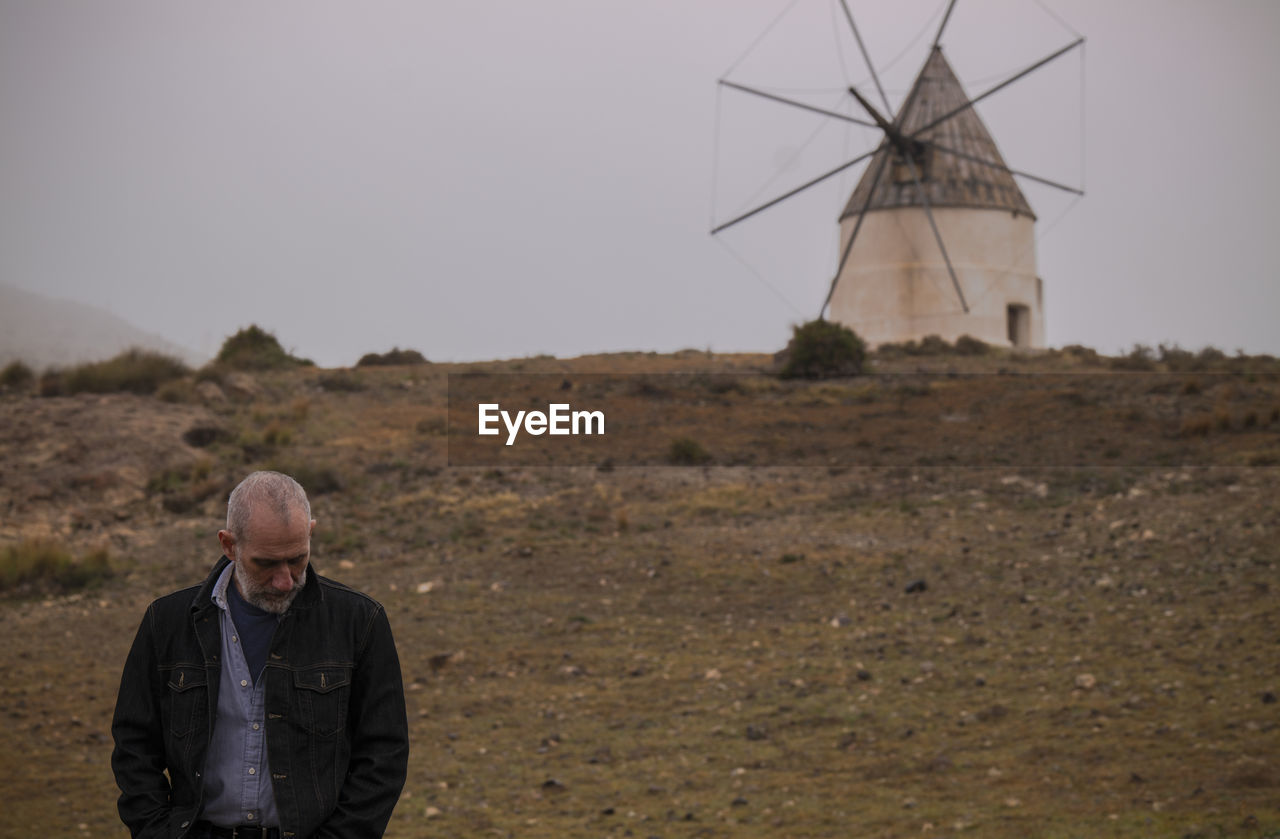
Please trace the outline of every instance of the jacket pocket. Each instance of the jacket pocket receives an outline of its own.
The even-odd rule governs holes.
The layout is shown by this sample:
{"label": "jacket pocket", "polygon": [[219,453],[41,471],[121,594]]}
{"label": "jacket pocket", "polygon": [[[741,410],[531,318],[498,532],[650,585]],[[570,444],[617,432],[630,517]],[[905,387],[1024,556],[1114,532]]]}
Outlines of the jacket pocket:
{"label": "jacket pocket", "polygon": [[168,729],[173,737],[185,737],[198,722],[207,709],[207,680],[205,670],[201,667],[186,665],[176,665],[169,670],[167,682],[168,694]]}
{"label": "jacket pocket", "polygon": [[294,671],[294,684],[301,707],[301,724],[310,733],[323,737],[331,737],[345,729],[351,682],[351,668],[335,665],[318,665]]}

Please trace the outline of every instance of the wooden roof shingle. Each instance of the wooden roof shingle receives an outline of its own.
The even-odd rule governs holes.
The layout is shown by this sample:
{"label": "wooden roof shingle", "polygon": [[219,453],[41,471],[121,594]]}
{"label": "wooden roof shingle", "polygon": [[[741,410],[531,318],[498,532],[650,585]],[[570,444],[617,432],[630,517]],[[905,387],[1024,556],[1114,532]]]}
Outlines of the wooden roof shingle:
{"label": "wooden roof shingle", "polygon": [[[930,206],[1005,210],[1036,217],[1010,172],[979,161],[987,161],[1006,166],[996,144],[974,108],[967,108],[915,137],[935,146],[917,166]],[[934,47],[893,123],[907,137],[970,101],[939,47]],[[867,211],[924,205],[908,168],[883,159],[897,154],[888,142],[873,157],[840,216],[841,220],[858,214],[866,204]],[[875,174],[882,164],[885,168],[867,205]]]}

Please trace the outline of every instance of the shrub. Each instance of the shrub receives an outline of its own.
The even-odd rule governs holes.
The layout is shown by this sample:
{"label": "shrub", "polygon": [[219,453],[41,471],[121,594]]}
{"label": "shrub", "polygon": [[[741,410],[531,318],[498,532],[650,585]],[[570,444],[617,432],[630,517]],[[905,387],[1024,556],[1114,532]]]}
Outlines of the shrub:
{"label": "shrub", "polygon": [[321,389],[330,392],[358,392],[364,390],[365,385],[358,375],[342,371],[322,375],[317,379],[317,383]]}
{"label": "shrub", "polygon": [[918,346],[914,340],[905,342],[885,342],[876,346],[875,353],[882,358],[899,358],[905,355],[912,355],[917,354]]}
{"label": "shrub", "polygon": [[1140,344],[1135,344],[1131,351],[1126,355],[1110,359],[1109,365],[1112,369],[1134,371],[1150,371],[1155,369],[1155,352],[1148,346]]}
{"label": "shrub", "polygon": [[42,397],[54,397],[64,395],[65,391],[62,372],[55,368],[48,370],[41,375],[38,381],[36,390],[38,395]]}
{"label": "shrub", "polygon": [[358,361],[356,366],[384,366],[415,365],[427,363],[427,359],[418,351],[411,349],[402,350],[394,346],[391,351],[382,354],[370,353],[363,355]]}
{"label": "shrub", "polygon": [[1224,361],[1228,358],[1224,352],[1211,346],[1206,346],[1197,353],[1197,359],[1202,363],[1206,365],[1210,365]]}
{"label": "shrub", "polygon": [[194,385],[190,379],[183,378],[168,381],[159,387],[155,394],[159,400],[169,403],[187,403],[195,401],[197,395]]}
{"label": "shrub", "polygon": [[1089,366],[1098,366],[1102,364],[1102,360],[1097,351],[1092,348],[1077,344],[1072,344],[1062,348],[1061,353]]}
{"label": "shrub", "polygon": [[197,370],[194,376],[194,382],[198,384],[206,382],[211,382],[221,387],[226,383],[226,370],[214,362],[206,365]]}
{"label": "shrub", "polygon": [[67,394],[84,392],[95,393],[128,392],[140,394],[153,394],[163,384],[186,376],[190,371],[182,361],[162,353],[136,348],[125,351],[109,360],[78,365],[61,374],[61,390]]}
{"label": "shrub", "polygon": [[106,549],[95,550],[78,559],[56,542],[45,539],[28,539],[0,550],[0,592],[18,589],[51,589],[61,591],[71,591],[87,587],[113,575]]}
{"label": "shrub", "polygon": [[950,353],[953,348],[947,341],[940,336],[935,334],[930,334],[921,339],[918,351],[920,355],[941,355]]}
{"label": "shrub", "polygon": [[292,429],[278,420],[269,423],[263,431],[262,437],[264,444],[274,447],[289,445],[292,441]]}
{"label": "shrub", "polygon": [[845,326],[821,319],[793,327],[793,336],[783,353],[785,359],[779,374],[783,378],[803,378],[816,379],[859,375],[863,369],[866,353],[865,344],[854,332]]}
{"label": "shrub", "polygon": [[956,339],[955,346],[955,350],[958,355],[983,355],[989,352],[990,346],[986,343],[972,336],[965,334]]}
{"label": "shrub", "polygon": [[674,465],[702,465],[711,462],[712,456],[700,443],[691,438],[681,437],[672,441],[668,454],[668,461]]}
{"label": "shrub", "polygon": [[215,360],[219,364],[233,369],[244,370],[259,370],[312,365],[311,361],[293,356],[284,350],[274,335],[254,325],[250,325],[225,340]]}
{"label": "shrub", "polygon": [[1171,345],[1159,344],[1158,349],[1159,361],[1166,366],[1168,370],[1175,372],[1186,372],[1204,369],[1204,363],[1199,360],[1197,356],[1189,351],[1182,349],[1175,344]]}
{"label": "shrub", "polygon": [[35,375],[31,368],[19,360],[14,360],[4,367],[0,374],[0,389],[11,390],[26,390],[31,388],[35,380]]}

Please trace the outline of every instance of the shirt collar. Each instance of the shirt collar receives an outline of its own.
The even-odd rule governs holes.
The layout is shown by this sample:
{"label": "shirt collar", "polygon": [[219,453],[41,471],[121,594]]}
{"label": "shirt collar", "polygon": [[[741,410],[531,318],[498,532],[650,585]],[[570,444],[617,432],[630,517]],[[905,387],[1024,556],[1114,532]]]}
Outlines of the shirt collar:
{"label": "shirt collar", "polygon": [[234,571],[234,562],[230,562],[222,572],[214,585],[211,595],[212,602],[225,612],[229,611],[229,607],[227,599],[227,591],[228,587],[231,583]]}

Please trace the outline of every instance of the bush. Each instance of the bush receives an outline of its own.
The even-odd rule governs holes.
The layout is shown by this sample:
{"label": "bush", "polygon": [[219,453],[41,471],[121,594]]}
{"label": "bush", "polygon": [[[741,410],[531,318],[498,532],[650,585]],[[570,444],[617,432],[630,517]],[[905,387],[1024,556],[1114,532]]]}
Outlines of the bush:
{"label": "bush", "polygon": [[885,342],[876,346],[875,353],[879,357],[887,359],[896,358],[900,358],[906,355],[913,355],[917,353],[918,347],[915,341],[908,341],[906,342]]}
{"label": "bush", "polygon": [[425,364],[428,360],[419,352],[412,349],[402,350],[395,347],[390,351],[382,354],[370,353],[363,355],[358,361],[356,366],[392,366]]}
{"label": "bush", "polygon": [[1104,362],[1097,352],[1092,348],[1077,344],[1073,344],[1062,347],[1061,354],[1068,356],[1088,366],[1099,366]]}
{"label": "bush", "polygon": [[1133,371],[1150,371],[1155,369],[1156,354],[1151,347],[1136,343],[1128,354],[1110,359],[1109,363],[1110,369]]}
{"label": "bush", "polygon": [[0,389],[9,390],[26,390],[31,388],[35,380],[35,375],[31,368],[19,360],[14,360],[4,367],[0,374]]}
{"label": "bush", "polygon": [[168,381],[158,388],[155,395],[160,400],[169,403],[188,403],[196,401],[197,395],[194,385],[190,379],[183,378]]}
{"label": "bush", "polygon": [[18,589],[37,589],[69,591],[85,588],[111,576],[113,572],[106,549],[93,551],[78,559],[73,558],[70,552],[55,542],[43,539],[28,539],[0,550],[0,592]]}
{"label": "bush", "polygon": [[986,343],[965,333],[957,339],[954,346],[957,354],[973,356],[987,354],[991,347]]}
{"label": "bush", "polygon": [[140,394],[153,394],[163,384],[185,376],[191,371],[182,361],[158,352],[134,348],[105,361],[82,364],[61,373],[61,393],[72,394],[84,392],[95,393],[130,392]]}
{"label": "bush", "polygon": [[312,365],[311,361],[293,356],[284,350],[274,335],[254,325],[250,325],[225,340],[215,360],[219,364],[229,368],[240,370],[260,370]]}
{"label": "bush", "polygon": [[358,375],[342,371],[322,375],[317,379],[317,383],[321,389],[330,392],[358,392],[365,389],[365,384]]}
{"label": "bush", "polygon": [[854,332],[845,326],[821,319],[793,327],[793,337],[783,352],[784,362],[778,374],[783,378],[803,378],[816,379],[859,375],[862,371],[866,355],[865,344]]}
{"label": "bush", "polygon": [[921,339],[918,351],[919,355],[943,355],[952,352],[953,346],[940,336],[935,334],[930,334]]}
{"label": "bush", "polygon": [[65,391],[62,372],[55,368],[42,373],[38,381],[36,391],[39,396],[44,397],[52,397],[64,395]]}
{"label": "bush", "polygon": [[[989,347],[984,343],[970,336],[962,336],[954,347],[939,335],[931,333],[918,341],[912,339],[902,342],[885,342],[877,346],[876,353],[883,358],[900,358],[904,356],[937,356],[959,351],[963,354],[973,355],[985,353]],[[960,341],[965,341],[965,349],[960,351]]]}
{"label": "bush", "polygon": [[688,466],[693,465],[703,465],[711,462],[712,456],[700,443],[691,438],[681,437],[672,441],[668,454],[668,460],[671,464]]}

